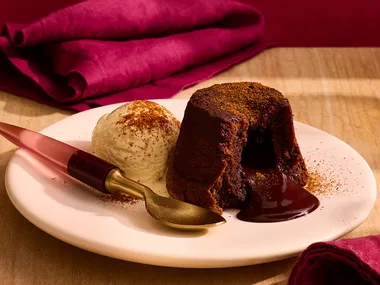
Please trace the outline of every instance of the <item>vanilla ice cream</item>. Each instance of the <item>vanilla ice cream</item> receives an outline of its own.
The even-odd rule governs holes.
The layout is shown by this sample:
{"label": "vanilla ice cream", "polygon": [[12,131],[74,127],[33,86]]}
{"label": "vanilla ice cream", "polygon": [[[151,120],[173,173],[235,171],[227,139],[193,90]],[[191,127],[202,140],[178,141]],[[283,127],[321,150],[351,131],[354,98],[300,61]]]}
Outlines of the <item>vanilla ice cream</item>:
{"label": "vanilla ice cream", "polygon": [[167,166],[169,157],[174,149],[178,137],[180,126],[180,122],[169,111],[159,104],[150,101],[142,100],[137,100],[120,106],[111,113],[102,116],[93,131],[92,138],[92,147],[95,155],[121,168],[129,178],[142,182],[154,182],[160,179],[165,173]]}

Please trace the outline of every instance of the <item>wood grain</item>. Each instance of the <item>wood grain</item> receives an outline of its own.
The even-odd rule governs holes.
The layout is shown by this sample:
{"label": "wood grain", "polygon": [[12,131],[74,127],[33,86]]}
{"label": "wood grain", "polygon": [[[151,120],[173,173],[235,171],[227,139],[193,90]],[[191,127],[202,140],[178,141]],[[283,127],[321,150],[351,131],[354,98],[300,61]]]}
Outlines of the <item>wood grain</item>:
{"label": "wood grain", "polygon": [[[216,83],[238,81],[257,81],[280,90],[289,98],[295,115],[295,119],[326,131],[348,143],[358,151],[368,162],[373,170],[378,182],[380,174],[380,49],[363,48],[341,49],[292,49],[272,49],[209,80],[181,92],[174,98],[188,98],[197,89]],[[261,265],[224,269],[182,269],[151,266],[116,260],[81,250],[58,240],[41,231],[20,215],[10,202],[5,190],[4,179],[5,168],[15,148],[12,144],[0,138],[0,276],[1,284],[33,285],[44,284],[68,285],[73,284],[113,285],[144,284],[285,284],[295,258]],[[0,120],[39,131],[49,125],[72,114],[72,112],[59,110],[0,91]],[[348,235],[350,237],[380,234],[380,205],[378,201],[374,209],[367,220],[359,227]]]}

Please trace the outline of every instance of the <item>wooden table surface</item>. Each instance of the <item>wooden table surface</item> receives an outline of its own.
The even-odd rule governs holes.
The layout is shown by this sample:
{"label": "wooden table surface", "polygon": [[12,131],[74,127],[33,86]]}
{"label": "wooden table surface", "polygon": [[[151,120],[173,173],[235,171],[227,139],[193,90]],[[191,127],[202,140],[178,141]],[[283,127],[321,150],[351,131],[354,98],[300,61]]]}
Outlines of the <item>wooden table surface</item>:
{"label": "wooden table surface", "polygon": [[[380,174],[380,49],[359,48],[319,49],[284,48],[268,50],[258,56],[235,67],[211,79],[178,94],[175,98],[188,98],[196,89],[216,83],[242,80],[257,81],[280,90],[291,102],[296,120],[324,130],[346,142],[358,151],[367,160],[379,182]],[[4,184],[4,175],[7,164],[16,147],[4,139],[0,140],[0,284],[30,285],[45,284],[63,285],[76,284],[108,285],[151,284],[286,284],[289,272],[296,259],[294,258],[262,265],[223,269],[182,269],[151,266],[122,261],[98,255],[76,248],[50,236],[28,222],[14,207],[7,196]],[[35,102],[0,91],[0,120],[39,131],[47,126],[72,114],[72,112],[64,111],[39,104]],[[367,220],[347,236],[352,237],[380,234],[380,205],[379,200]]]}

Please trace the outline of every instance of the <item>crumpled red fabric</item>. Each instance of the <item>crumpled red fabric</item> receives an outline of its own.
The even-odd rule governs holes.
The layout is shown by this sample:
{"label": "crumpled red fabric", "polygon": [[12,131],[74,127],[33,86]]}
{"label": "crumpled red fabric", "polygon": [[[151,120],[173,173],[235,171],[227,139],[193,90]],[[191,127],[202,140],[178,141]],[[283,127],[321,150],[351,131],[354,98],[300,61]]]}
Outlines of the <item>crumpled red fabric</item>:
{"label": "crumpled red fabric", "polygon": [[380,235],[373,235],[365,237],[345,239],[336,241],[315,243],[308,247],[299,257],[292,269],[288,282],[289,285],[316,285],[335,284],[354,285],[369,284],[374,285],[380,284]]}
{"label": "crumpled red fabric", "polygon": [[92,0],[76,4],[54,12],[30,24],[6,24],[0,38],[0,89],[58,107],[80,111],[98,106],[138,99],[169,98],[184,88],[206,79],[260,52],[268,45],[262,42],[264,22],[262,16],[251,4],[238,1],[200,0],[146,0],[142,1],[128,0]]}

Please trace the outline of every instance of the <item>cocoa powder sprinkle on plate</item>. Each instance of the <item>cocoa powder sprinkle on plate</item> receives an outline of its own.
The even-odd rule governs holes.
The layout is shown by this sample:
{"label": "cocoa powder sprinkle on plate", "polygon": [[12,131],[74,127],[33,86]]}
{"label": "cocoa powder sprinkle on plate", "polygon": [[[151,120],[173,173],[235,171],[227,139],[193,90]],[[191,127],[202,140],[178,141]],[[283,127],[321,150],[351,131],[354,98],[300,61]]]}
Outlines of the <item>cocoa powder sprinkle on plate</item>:
{"label": "cocoa powder sprinkle on plate", "polygon": [[337,181],[334,177],[333,172],[335,171],[331,170],[330,172],[325,169],[321,170],[320,163],[316,164],[314,163],[310,165],[307,162],[307,166],[309,175],[308,182],[305,188],[310,192],[315,195],[320,196],[327,196],[337,194],[342,194],[342,188],[341,182]]}
{"label": "cocoa powder sprinkle on plate", "polygon": [[128,195],[120,193],[114,193],[112,194],[98,194],[98,197],[101,201],[106,202],[110,202],[124,204],[132,205],[136,203],[139,200],[129,195]]}

